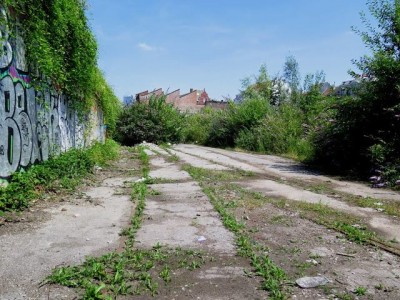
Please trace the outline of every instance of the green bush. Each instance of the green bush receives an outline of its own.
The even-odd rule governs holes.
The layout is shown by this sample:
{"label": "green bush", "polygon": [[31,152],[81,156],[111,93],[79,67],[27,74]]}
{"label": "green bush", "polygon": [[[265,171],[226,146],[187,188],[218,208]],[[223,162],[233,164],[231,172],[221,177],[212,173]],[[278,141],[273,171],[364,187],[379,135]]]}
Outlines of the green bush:
{"label": "green bush", "polygon": [[210,130],[206,144],[211,146],[224,147],[231,147],[235,146],[235,141],[241,131],[245,130],[249,130],[253,127],[258,125],[264,117],[271,109],[269,102],[258,96],[246,98],[241,104],[230,103],[227,109],[223,111],[217,111],[211,123]]}
{"label": "green bush", "polygon": [[159,97],[152,96],[147,103],[136,103],[125,108],[121,114],[117,124],[116,139],[124,145],[131,146],[138,144],[144,141],[158,144],[168,142],[180,142],[182,138],[182,128],[184,116],[171,105],[165,102],[165,96]]}
{"label": "green bush", "polygon": [[234,144],[235,135],[237,134],[238,130],[233,122],[231,116],[230,112],[224,111],[218,111],[214,116],[210,125],[210,129],[207,140],[206,139],[205,145],[209,146],[218,147],[232,147]]}
{"label": "green bush", "polygon": [[366,25],[367,32],[356,30],[366,45],[371,51],[371,55],[362,57],[355,64],[367,78],[361,82],[357,97],[340,101],[334,111],[332,121],[315,134],[314,143],[316,150],[315,163],[340,173],[346,173],[350,171],[356,175],[366,178],[374,173],[381,172],[383,180],[393,184],[400,179],[400,95],[399,91],[400,79],[400,21],[399,17],[400,7],[400,1],[372,0],[366,2],[371,15],[377,19],[377,28],[363,15],[363,20]]}
{"label": "green bush", "polygon": [[303,126],[303,117],[300,110],[289,104],[283,104],[278,108],[269,111],[262,120],[260,124],[249,129],[245,129],[240,131],[238,136],[235,141],[235,145],[240,148],[252,151],[279,154],[286,154],[301,159],[306,159],[312,156],[312,149],[311,145],[308,141]]}
{"label": "green bush", "polygon": [[199,113],[193,114],[187,114],[183,121],[182,132],[183,142],[191,142],[201,144],[205,144],[209,138],[209,136],[214,118],[216,118],[218,113],[216,110],[207,107]]}
{"label": "green bush", "polygon": [[0,189],[0,211],[11,210],[19,210],[28,207],[31,201],[37,198],[46,191],[55,191],[61,189],[72,189],[76,187],[84,176],[93,171],[93,167],[97,164],[100,165],[104,164],[107,160],[116,158],[118,154],[118,146],[113,140],[107,140],[104,145],[97,143],[89,149],[73,149],[58,156],[50,159],[42,163],[34,165],[25,171],[22,170],[13,174],[9,180],[9,184],[5,187]]}

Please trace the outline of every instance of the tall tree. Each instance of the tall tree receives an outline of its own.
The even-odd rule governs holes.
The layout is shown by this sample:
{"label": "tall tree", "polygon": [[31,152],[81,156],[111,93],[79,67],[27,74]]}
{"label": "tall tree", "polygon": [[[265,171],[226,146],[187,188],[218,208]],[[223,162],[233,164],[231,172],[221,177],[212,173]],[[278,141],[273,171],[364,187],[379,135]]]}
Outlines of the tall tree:
{"label": "tall tree", "polygon": [[[365,31],[354,29],[360,36],[367,47],[371,50],[371,54],[354,61],[355,65],[359,68],[364,77],[358,96],[353,99],[346,99],[338,105],[334,121],[331,125],[326,127],[317,140],[317,157],[326,163],[334,163],[335,167],[344,170],[352,169],[366,173],[373,168],[380,168],[387,175],[387,179],[392,182],[400,176],[400,160],[399,156],[400,150],[400,0],[368,0],[367,6],[371,16],[375,18],[377,23],[376,28],[364,12],[360,15],[365,26]],[[356,77],[356,72],[350,73]]]}
{"label": "tall tree", "polygon": [[285,81],[289,85],[291,92],[291,99],[294,103],[295,102],[299,93],[300,85],[300,80],[301,80],[300,76],[299,65],[297,61],[293,55],[286,57],[286,60],[284,64],[283,73],[283,77]]}

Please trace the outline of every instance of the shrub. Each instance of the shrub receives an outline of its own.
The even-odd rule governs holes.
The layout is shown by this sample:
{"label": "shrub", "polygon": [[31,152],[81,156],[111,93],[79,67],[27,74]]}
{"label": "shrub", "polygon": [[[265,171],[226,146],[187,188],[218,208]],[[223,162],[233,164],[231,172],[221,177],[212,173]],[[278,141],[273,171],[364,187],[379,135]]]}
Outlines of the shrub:
{"label": "shrub", "polygon": [[132,146],[144,141],[153,143],[178,142],[182,140],[182,133],[183,115],[178,112],[172,105],[165,102],[165,96],[159,97],[152,96],[148,103],[136,103],[125,108],[121,114],[118,123],[117,121],[116,139],[125,145]]}
{"label": "shrub", "polygon": [[214,118],[218,117],[217,116],[218,112],[211,108],[207,107],[199,113],[193,114],[187,114],[183,121],[184,125],[182,127],[182,137],[184,142],[192,142],[200,144],[205,144],[208,140]]}
{"label": "shrub", "polygon": [[305,159],[312,155],[312,148],[305,135],[305,131],[303,127],[303,118],[300,110],[289,104],[284,104],[274,110],[270,110],[265,116],[259,125],[248,129],[241,130],[235,141],[237,147],[252,151],[280,154],[288,154],[296,158]]}
{"label": "shrub", "polygon": [[262,98],[257,96],[247,98],[240,104],[230,103],[227,109],[216,113],[210,127],[210,132],[206,144],[211,146],[226,147],[232,147],[235,145],[235,141],[241,131],[245,130],[249,130],[253,127],[259,124],[264,117],[271,108],[270,104]]}
{"label": "shrub", "polygon": [[392,183],[400,177],[400,163],[399,159],[400,145],[400,96],[399,92],[400,76],[400,32],[399,21],[400,1],[370,0],[366,3],[372,16],[376,18],[377,24],[376,29],[364,14],[362,18],[368,32],[363,32],[359,30],[354,30],[359,34],[366,45],[371,51],[371,56],[365,56],[354,63],[368,79],[363,81],[356,98],[340,101],[335,111],[333,121],[316,134],[314,141],[316,149],[316,157],[315,162],[341,173],[351,171],[360,176],[365,177],[369,176],[373,170],[380,169],[385,179]]}

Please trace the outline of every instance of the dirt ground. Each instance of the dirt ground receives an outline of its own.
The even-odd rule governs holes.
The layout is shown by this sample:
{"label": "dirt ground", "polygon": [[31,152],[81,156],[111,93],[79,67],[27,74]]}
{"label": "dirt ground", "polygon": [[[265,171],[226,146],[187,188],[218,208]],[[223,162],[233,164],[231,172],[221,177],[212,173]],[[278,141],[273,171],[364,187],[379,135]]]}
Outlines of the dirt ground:
{"label": "dirt ground", "polygon": [[[396,203],[400,202],[400,194],[389,190],[373,189],[362,183],[347,182],[317,174],[290,160],[272,156],[250,154],[190,145],[174,145],[168,150],[146,143],[150,157],[150,175],[156,182],[150,186],[154,192],[147,197],[142,225],[136,236],[135,248],[151,249],[156,243],[173,248],[177,247],[202,251],[212,258],[199,268],[189,271],[185,269],[175,271],[169,284],[160,283],[157,295],[122,296],[118,299],[269,299],[269,293],[261,288],[263,280],[255,271],[248,258],[238,256],[238,248],[235,234],[224,227],[221,217],[213,207],[204,189],[209,188],[220,199],[227,211],[243,223],[254,244],[260,244],[273,263],[285,271],[287,277],[282,287],[287,299],[400,299],[400,256],[395,254],[400,252],[400,223],[396,214],[379,208],[381,203],[397,209]],[[54,194],[38,201],[27,211],[0,218],[0,299],[81,299],[82,291],[41,283],[56,266],[80,264],[86,256],[96,256],[124,247],[119,233],[129,225],[129,219],[135,207],[130,200],[130,183],[140,179],[139,162],[124,148],[120,159],[107,168],[99,170],[74,193]],[[354,227],[367,227],[389,248],[357,243],[342,233],[311,218],[301,207],[307,205],[321,205],[321,213],[346,214],[360,221]],[[296,283],[297,278],[318,276],[326,278],[327,283],[313,288],[301,288]],[[188,165],[207,170],[205,180],[194,180],[187,171]],[[356,205],[364,200],[371,202],[370,206]],[[213,182],[206,178],[214,178],[217,173],[221,180]],[[263,198],[259,198],[253,192],[258,192]]]}

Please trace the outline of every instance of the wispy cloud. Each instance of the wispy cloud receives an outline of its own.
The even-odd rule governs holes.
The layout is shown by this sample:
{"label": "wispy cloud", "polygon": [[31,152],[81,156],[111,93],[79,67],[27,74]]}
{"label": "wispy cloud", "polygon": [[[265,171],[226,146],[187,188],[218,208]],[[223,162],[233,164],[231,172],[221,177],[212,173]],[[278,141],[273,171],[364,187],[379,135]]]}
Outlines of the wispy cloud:
{"label": "wispy cloud", "polygon": [[159,50],[157,49],[159,48],[150,45],[146,43],[142,42],[137,45],[139,49],[144,50],[142,51],[151,52]]}
{"label": "wispy cloud", "polygon": [[96,26],[94,30],[96,38],[99,40],[107,42],[128,42],[132,39],[132,35],[131,32],[127,31],[120,31],[117,33],[113,33],[105,31],[102,26]]}

